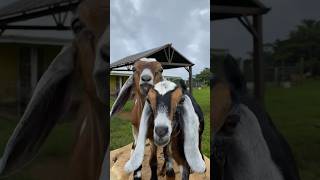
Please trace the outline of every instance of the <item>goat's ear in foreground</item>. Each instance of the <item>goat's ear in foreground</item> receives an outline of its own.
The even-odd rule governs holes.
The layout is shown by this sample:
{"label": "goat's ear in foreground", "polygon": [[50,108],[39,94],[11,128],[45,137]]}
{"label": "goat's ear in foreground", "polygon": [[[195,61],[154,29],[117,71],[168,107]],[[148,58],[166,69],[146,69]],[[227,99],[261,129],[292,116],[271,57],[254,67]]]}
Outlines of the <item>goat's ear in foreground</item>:
{"label": "goat's ear in foreground", "polygon": [[183,112],[182,116],[183,118],[184,146],[184,151],[186,159],[191,169],[196,172],[201,173],[205,172],[206,168],[206,166],[201,154],[199,147],[199,126],[200,124],[198,115],[196,114],[195,109],[192,102],[190,97],[187,95],[184,96],[183,108]]}
{"label": "goat's ear in foreground", "polygon": [[74,67],[74,56],[75,50],[72,46],[63,49],[57,57],[53,61],[38,83],[35,89],[32,97],[20,121],[15,129],[6,146],[2,157],[0,160],[0,176],[6,176],[21,168],[34,158],[41,146],[56,123],[66,111],[70,101],[70,83],[72,82],[70,77]]}
{"label": "goat's ear in foreground", "polygon": [[133,87],[134,83],[133,79],[133,75],[131,75],[127,80],[121,89],[118,96],[115,101],[111,109],[110,114],[110,118],[116,113],[120,111],[122,109],[129,98],[131,94],[131,91]]}
{"label": "goat's ear in foreground", "polygon": [[102,103],[106,104],[110,103],[106,100],[108,100],[108,96],[107,81],[106,71],[108,68],[108,61],[110,56],[108,55],[110,54],[109,49],[109,27],[107,27],[102,37],[100,38],[96,52],[96,59],[94,65],[93,73],[93,77],[96,87],[96,91],[97,95]]}
{"label": "goat's ear in foreground", "polygon": [[148,121],[150,117],[151,111],[151,107],[149,103],[147,102],[145,102],[144,108],[142,114],[140,123],[138,137],[136,143],[136,145],[134,151],[131,156],[129,160],[126,164],[125,167],[125,171],[129,173],[132,172],[137,169],[142,165],[142,161],[143,161],[145,145],[148,127]]}

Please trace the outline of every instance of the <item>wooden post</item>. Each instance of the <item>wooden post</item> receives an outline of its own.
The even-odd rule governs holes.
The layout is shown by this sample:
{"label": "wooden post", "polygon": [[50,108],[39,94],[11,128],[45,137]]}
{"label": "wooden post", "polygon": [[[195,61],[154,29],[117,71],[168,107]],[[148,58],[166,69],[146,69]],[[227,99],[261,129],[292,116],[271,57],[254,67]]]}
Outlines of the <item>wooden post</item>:
{"label": "wooden post", "polygon": [[189,66],[189,71],[188,69],[189,75],[189,91],[191,95],[192,93],[192,66]]}
{"label": "wooden post", "polygon": [[264,80],[263,76],[264,72],[263,67],[263,56],[262,58],[263,50],[263,44],[262,25],[263,21],[262,20],[262,15],[256,15],[254,16],[253,17],[253,26],[256,32],[256,36],[254,36],[253,41],[253,58],[254,78],[254,94],[258,101],[263,105],[264,105]]}
{"label": "wooden post", "polygon": [[35,47],[31,47],[30,50],[31,51],[30,54],[30,73],[31,77],[30,81],[31,85],[30,84],[31,90],[32,93],[35,88],[37,84],[38,80],[38,49]]}

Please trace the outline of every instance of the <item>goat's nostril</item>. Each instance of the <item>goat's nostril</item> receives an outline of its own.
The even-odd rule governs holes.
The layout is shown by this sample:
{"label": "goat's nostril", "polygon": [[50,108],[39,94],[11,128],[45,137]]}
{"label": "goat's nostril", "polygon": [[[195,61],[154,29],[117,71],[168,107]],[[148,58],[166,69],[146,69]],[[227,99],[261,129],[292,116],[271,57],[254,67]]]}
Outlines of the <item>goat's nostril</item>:
{"label": "goat's nostril", "polygon": [[147,75],[144,75],[140,78],[144,81],[146,81],[146,82],[151,80],[151,76]]}
{"label": "goat's nostril", "polygon": [[156,134],[160,137],[165,137],[163,136],[167,135],[168,131],[168,127],[162,126],[158,127],[156,127],[155,130]]}

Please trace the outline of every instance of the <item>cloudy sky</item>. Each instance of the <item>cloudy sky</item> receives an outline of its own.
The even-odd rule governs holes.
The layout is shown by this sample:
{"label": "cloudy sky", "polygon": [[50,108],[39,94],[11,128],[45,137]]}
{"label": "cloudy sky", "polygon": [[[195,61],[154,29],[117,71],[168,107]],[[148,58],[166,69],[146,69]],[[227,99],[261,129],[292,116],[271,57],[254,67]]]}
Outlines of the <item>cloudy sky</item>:
{"label": "cloudy sky", "polygon": [[[309,0],[305,1],[299,0],[261,0],[267,7],[271,7],[271,11],[264,16],[264,42],[273,42],[277,39],[283,39],[287,37],[289,32],[295,28],[301,21],[301,20],[310,18],[320,20],[320,9],[319,11],[320,4],[320,0]],[[235,20],[227,20],[225,21],[216,21],[213,23],[211,23],[211,28],[213,32],[211,35],[211,44],[216,48],[221,48],[228,49],[234,56],[239,57],[248,57],[247,52],[252,50],[252,38],[245,28],[241,25],[239,21]]]}
{"label": "cloudy sky", "polygon": [[[210,52],[210,25],[209,0],[163,0],[159,1],[141,0],[110,0],[111,7],[111,40],[110,44],[111,50],[111,63],[126,56],[163,45],[171,42],[175,48],[189,59],[195,64],[194,68],[194,74],[199,73],[204,67],[209,67]],[[185,79],[188,75],[186,69],[180,68],[178,69],[164,71],[166,75],[182,76]]]}

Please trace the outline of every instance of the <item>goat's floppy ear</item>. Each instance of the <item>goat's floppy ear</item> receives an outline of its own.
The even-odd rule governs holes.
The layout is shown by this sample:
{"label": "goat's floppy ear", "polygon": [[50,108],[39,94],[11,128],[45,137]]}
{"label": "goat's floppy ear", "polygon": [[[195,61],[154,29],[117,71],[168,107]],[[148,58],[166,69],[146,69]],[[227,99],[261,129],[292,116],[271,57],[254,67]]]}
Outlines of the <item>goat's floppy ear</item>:
{"label": "goat's floppy ear", "polygon": [[93,73],[93,77],[96,87],[96,91],[97,95],[102,103],[107,104],[108,94],[107,83],[107,73],[108,65],[107,60],[108,60],[110,56],[109,55],[109,27],[107,27],[104,33],[100,39],[96,53],[96,57],[94,65]]}
{"label": "goat's floppy ear", "polygon": [[31,99],[20,121],[15,129],[6,146],[2,157],[0,160],[0,176],[5,176],[21,168],[34,158],[38,152],[41,146],[54,126],[61,116],[66,110],[69,103],[70,91],[71,76],[74,66],[74,56],[75,50],[73,46],[63,49],[57,57],[53,61],[38,83],[35,89]]}
{"label": "goat's floppy ear", "polygon": [[132,88],[134,84],[133,75],[131,75],[127,80],[121,89],[118,96],[115,101],[111,109],[110,114],[110,118],[116,113],[120,111],[122,109],[129,98],[130,97]]}
{"label": "goat's floppy ear", "polygon": [[213,98],[212,96],[213,102],[213,118],[212,116],[213,122],[213,133],[216,134],[221,128],[225,122],[226,120],[226,116],[230,110],[231,109],[232,101],[230,89],[228,85],[226,83],[222,82],[218,82],[214,85],[213,90]]}
{"label": "goat's floppy ear", "polygon": [[190,167],[193,171],[201,173],[205,171],[206,170],[206,166],[201,154],[199,147],[199,134],[200,122],[199,117],[193,104],[191,99],[188,95],[184,95],[183,110],[182,116],[183,120],[184,143],[184,151],[186,159]]}
{"label": "goat's floppy ear", "polygon": [[144,107],[142,114],[140,123],[138,136],[135,147],[134,151],[131,156],[129,160],[125,165],[125,171],[129,173],[139,168],[139,167],[142,163],[144,155],[145,144],[147,136],[148,125],[148,121],[152,112],[150,104],[146,101]]}

